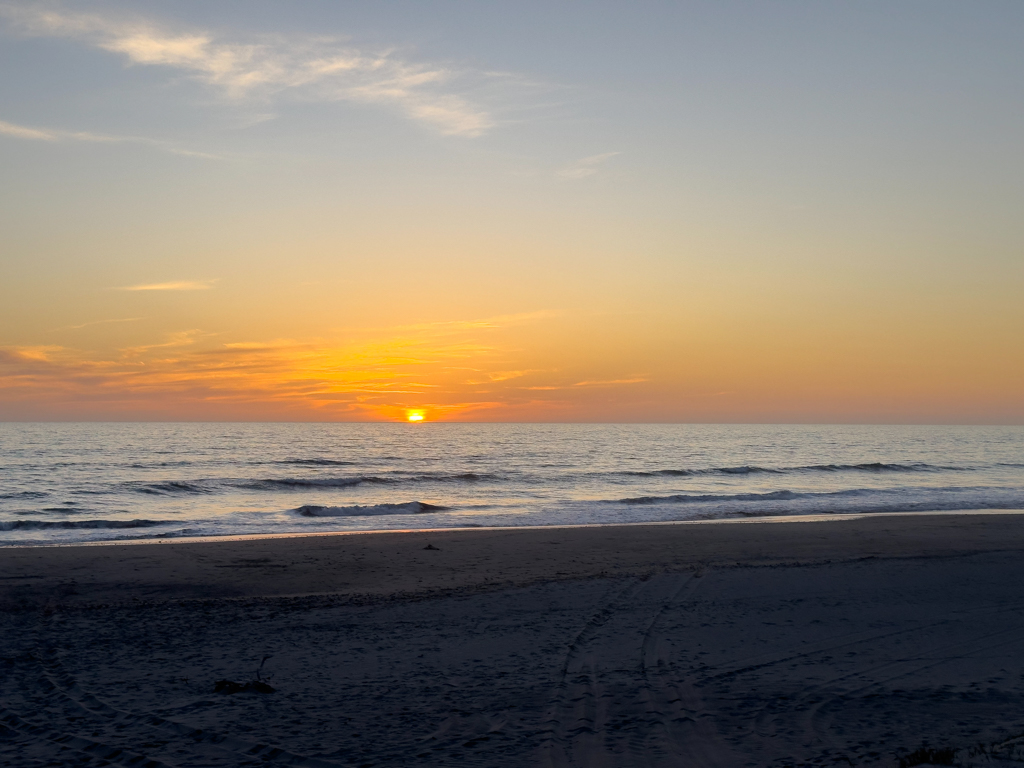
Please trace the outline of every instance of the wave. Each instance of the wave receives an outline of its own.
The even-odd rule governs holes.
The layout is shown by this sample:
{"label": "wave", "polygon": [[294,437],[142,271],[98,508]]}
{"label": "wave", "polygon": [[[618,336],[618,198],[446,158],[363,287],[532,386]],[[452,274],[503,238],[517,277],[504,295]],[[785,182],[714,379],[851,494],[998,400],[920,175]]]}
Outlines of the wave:
{"label": "wave", "polygon": [[200,494],[209,494],[215,491],[211,488],[196,482],[178,481],[165,481],[154,483],[132,483],[128,484],[135,492],[151,495]]}
{"label": "wave", "polygon": [[431,512],[447,511],[449,507],[416,501],[402,503],[389,503],[373,505],[333,506],[304,505],[294,510],[300,515],[306,517],[337,517],[386,515],[403,514],[419,514]]}
{"label": "wave", "polygon": [[6,500],[29,499],[36,499],[43,498],[49,495],[47,492],[39,491],[19,491],[21,492],[6,493],[0,494],[0,499]]}
{"label": "wave", "polygon": [[[876,500],[868,502],[859,502],[851,506],[834,505],[824,506],[793,507],[781,511],[766,509],[731,510],[724,515],[713,513],[707,519],[737,515],[744,517],[779,516],[810,514],[840,514],[849,513],[872,514],[882,513],[983,511],[988,510],[1019,510],[1024,508],[1024,498],[1012,499],[958,499],[944,500],[928,499],[881,502]],[[841,494],[819,494],[825,497]]]}
{"label": "wave", "polygon": [[135,469],[149,469],[188,466],[195,464],[195,462],[190,460],[179,460],[177,461],[149,462],[137,462],[124,465],[128,468]]}
{"label": "wave", "polygon": [[813,465],[797,468],[797,470],[830,472],[845,471],[880,472],[930,472],[953,471],[970,471],[967,467],[933,465],[925,463],[906,463],[908,464],[872,462],[873,463],[847,464],[833,464]]}
{"label": "wave", "polygon": [[424,482],[434,481],[435,482],[477,482],[482,481],[505,480],[504,476],[491,473],[484,473],[464,472],[466,473],[446,474],[429,474],[419,475],[408,478],[415,481]]}
{"label": "wave", "polygon": [[906,489],[851,489],[821,492],[801,492],[782,490],[758,493],[712,494],[675,494],[663,496],[645,496],[604,500],[599,503],[633,505],[688,504],[734,502],[766,502],[793,501],[802,502],[787,509],[791,512],[812,511],[818,507],[814,502],[851,500],[871,511],[910,511],[917,510],[1022,508],[1024,497],[1015,489],[1010,494],[998,493],[999,489],[983,487],[947,487],[930,489],[931,494],[918,494],[908,497]]}
{"label": "wave", "polygon": [[635,505],[668,504],[727,501],[759,501],[794,500],[802,497],[820,495],[852,495],[861,493],[861,491],[843,491],[832,494],[811,494],[782,490],[762,493],[718,494],[676,494],[665,496],[647,496],[635,497],[612,500],[605,500],[605,503],[613,503]]}
{"label": "wave", "polygon": [[62,521],[20,520],[0,522],[0,531],[37,530],[62,529],[112,529],[145,528],[166,525],[170,521],[140,520],[116,520],[94,519],[95,520]]}
{"label": "wave", "polygon": [[751,466],[741,466],[739,467],[723,467],[691,470],[675,469],[667,469],[643,471],[621,471],[606,473],[620,476],[653,477],[663,476],[672,477],[683,477],[713,475],[718,474],[730,475],[753,474],[782,474],[788,470]]}
{"label": "wave", "polygon": [[274,463],[289,465],[310,466],[349,466],[357,464],[357,462],[349,461],[318,458],[294,458],[281,460]]}
{"label": "wave", "polygon": [[[271,492],[353,488],[359,486],[395,486],[430,483],[457,484],[534,482],[539,479],[517,473],[469,472],[442,472],[333,475],[329,473],[316,473],[309,476],[291,476],[248,479],[227,477],[149,482],[135,480],[119,483],[119,487],[134,493],[152,496],[207,495],[240,490]],[[972,468],[957,466],[942,466],[924,463],[871,463],[825,464],[784,467],[768,467],[756,465],[725,466],[695,469],[681,469],[623,470],[589,473],[590,477],[653,478],[765,475],[780,476],[802,473],[913,473],[953,471],[968,471]],[[0,499],[34,499],[49,496],[46,492],[25,491],[18,493],[0,495]],[[347,462],[323,459],[288,459],[289,463],[313,465],[328,462],[339,465]],[[564,475],[546,478],[548,482],[575,482],[581,476],[570,472]],[[109,491],[78,488],[71,490],[69,494],[103,494]]]}
{"label": "wave", "polygon": [[505,479],[496,474],[467,472],[450,474],[440,473],[430,473],[417,475],[397,476],[358,475],[346,477],[273,478],[241,483],[240,487],[258,490],[289,490],[305,488],[343,488],[361,485],[395,485],[407,483],[439,482],[444,483],[465,482],[469,483]]}
{"label": "wave", "polygon": [[240,487],[256,490],[292,490],[302,488],[340,488],[351,487],[366,484],[388,484],[394,481],[390,479],[374,476],[353,476],[355,477],[327,478],[287,478],[267,479],[241,483]]}
{"label": "wave", "polygon": [[893,463],[872,462],[852,464],[824,464],[774,468],[748,465],[699,469],[666,469],[642,471],[619,471],[608,473],[612,475],[645,477],[672,476],[682,477],[716,475],[779,474],[814,472],[869,472],[873,473],[896,472],[921,472],[970,471],[969,467],[945,466],[933,465],[925,463]]}
{"label": "wave", "polygon": [[[472,483],[508,479],[501,475],[486,473],[463,472],[459,473],[426,473],[414,475],[371,475],[286,477],[257,479],[213,478],[186,480],[168,480],[156,482],[132,481],[121,483],[120,487],[136,493],[154,496],[179,495],[207,495],[234,489],[265,491],[294,491],[306,489],[333,488],[347,488],[364,485],[393,485],[417,483]],[[49,494],[30,492],[23,492],[9,498],[40,498]],[[75,490],[70,493],[106,493],[103,491]]]}

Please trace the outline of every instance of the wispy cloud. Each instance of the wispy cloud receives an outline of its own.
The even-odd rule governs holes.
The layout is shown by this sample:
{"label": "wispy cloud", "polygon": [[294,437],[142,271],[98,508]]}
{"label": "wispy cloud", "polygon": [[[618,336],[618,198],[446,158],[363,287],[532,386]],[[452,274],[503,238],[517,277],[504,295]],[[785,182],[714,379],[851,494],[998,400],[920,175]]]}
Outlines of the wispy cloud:
{"label": "wispy cloud", "polygon": [[205,281],[178,281],[118,287],[116,290],[134,291],[186,291],[207,290],[211,288],[216,280],[207,280]]}
{"label": "wispy cloud", "polygon": [[553,385],[538,385],[521,387],[521,389],[532,391],[560,391],[571,390],[575,388],[615,387],[634,384],[645,383],[651,380],[646,377],[634,377],[630,378],[606,380],[587,380],[576,382],[571,384]]}
{"label": "wispy cloud", "polygon": [[557,175],[563,178],[572,179],[580,179],[597,174],[599,170],[599,166],[611,158],[621,153],[619,152],[609,152],[580,159],[570,166],[558,171]]}
{"label": "wispy cloud", "polygon": [[494,79],[490,74],[403,59],[393,51],[368,52],[343,44],[338,39],[327,37],[288,38],[268,35],[246,41],[223,40],[212,32],[172,30],[153,21],[137,17],[129,19],[59,10],[34,4],[0,4],[0,12],[26,35],[72,38],[125,57],[131,64],[165,67],[183,72],[211,87],[229,101],[268,100],[284,93],[303,99],[346,101],[392,106],[408,117],[448,135],[479,137],[496,124],[489,110],[471,102],[465,93],[474,80],[478,85]]}
{"label": "wispy cloud", "polygon": [[54,355],[63,351],[63,347],[56,345],[37,345],[35,346],[29,346],[11,347],[0,350],[3,354],[2,362],[28,361],[33,362],[50,362]]}
{"label": "wispy cloud", "polygon": [[70,330],[77,330],[98,325],[115,324],[134,322],[145,319],[141,317],[133,317],[131,318],[125,318],[98,320],[75,325],[65,326],[58,328],[52,329],[53,331]]}
{"label": "wispy cloud", "polygon": [[645,377],[632,377],[634,378],[607,380],[597,380],[576,382],[573,386],[578,387],[594,387],[615,386],[629,384],[644,383],[650,380]]}
{"label": "wispy cloud", "polygon": [[320,341],[239,342],[211,345],[211,335],[192,329],[170,334],[157,343],[120,349],[99,359],[80,350],[57,346],[0,347],[0,404],[16,402],[78,402],[100,406],[105,403],[116,410],[179,408],[185,410],[212,407],[224,410],[255,407],[266,412],[283,412],[396,418],[407,407],[426,408],[438,414],[483,407],[480,401],[470,402],[447,372],[449,362],[492,358],[494,350],[479,340],[461,335],[446,340],[408,333],[340,344]]}
{"label": "wispy cloud", "polygon": [[647,379],[634,375],[613,380],[607,371],[589,378],[583,373],[523,366],[521,340],[507,337],[507,318],[492,317],[468,321],[347,331],[335,338],[303,339],[225,339],[219,334],[193,329],[161,334],[147,343],[101,352],[54,345],[0,347],[0,413],[83,413],[123,416],[210,418],[391,419],[404,421],[407,410],[425,410],[428,420],[465,418],[524,416],[561,412],[579,403],[607,397],[610,388],[623,387],[620,393]]}
{"label": "wispy cloud", "polygon": [[200,338],[209,338],[212,334],[205,333],[197,328],[191,330],[174,332],[167,335],[166,340],[161,342],[124,348],[121,352],[123,359],[137,358],[146,354],[153,350],[165,350],[169,348],[181,348],[195,345]]}
{"label": "wispy cloud", "polygon": [[52,131],[28,127],[0,121],[0,134],[23,139],[42,141],[58,141],[59,137],[56,132]]}
{"label": "wispy cloud", "polygon": [[138,144],[152,147],[169,153],[206,159],[222,159],[220,156],[179,147],[172,143],[143,137],[118,136],[25,126],[0,120],[0,135],[34,141],[57,142],[122,143]]}
{"label": "wispy cloud", "polygon": [[500,382],[522,377],[538,371],[535,369],[528,369],[524,370],[500,371],[493,372],[488,374],[488,379],[493,382]]}

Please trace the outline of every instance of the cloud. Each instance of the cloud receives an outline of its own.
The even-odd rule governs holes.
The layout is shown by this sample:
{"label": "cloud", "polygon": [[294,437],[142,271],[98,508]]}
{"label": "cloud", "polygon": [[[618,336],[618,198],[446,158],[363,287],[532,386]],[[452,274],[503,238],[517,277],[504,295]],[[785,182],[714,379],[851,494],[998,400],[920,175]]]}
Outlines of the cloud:
{"label": "cloud", "polygon": [[169,153],[206,159],[222,159],[220,156],[182,148],[171,143],[149,138],[125,136],[117,136],[24,126],[0,120],[0,135],[29,140],[52,142],[71,141],[97,143],[130,143],[150,146]]}
{"label": "cloud", "polygon": [[620,154],[620,152],[609,152],[580,159],[570,166],[559,171],[557,175],[563,178],[572,179],[579,179],[594,175],[599,172],[598,166],[612,157]]}
{"label": "cloud", "polygon": [[98,325],[115,324],[134,322],[145,319],[141,317],[134,317],[130,318],[109,319],[93,321],[75,325],[65,326],[53,329],[54,331],[69,330],[77,330]]}
{"label": "cloud", "polygon": [[501,382],[521,377],[538,371],[535,369],[527,369],[525,370],[499,371],[493,372],[488,374],[488,379],[493,382]]}
{"label": "cloud", "polygon": [[294,339],[227,339],[221,334],[195,329],[159,334],[143,345],[100,350],[50,345],[0,347],[0,414],[97,418],[186,418],[391,419],[404,421],[407,409],[425,410],[429,419],[459,419],[484,412],[502,417],[554,412],[606,396],[610,388],[644,382],[638,375],[609,380],[523,365],[521,344],[505,337],[499,318],[447,324],[443,333],[431,325],[351,330],[332,338]]}
{"label": "cloud", "polygon": [[3,350],[4,354],[4,362],[30,361],[33,362],[49,362],[52,356],[56,353],[62,352],[65,348],[55,345],[39,345],[35,346],[30,346],[10,347]]}
{"label": "cloud", "polygon": [[130,359],[144,355],[152,350],[159,350],[192,346],[196,344],[198,339],[212,336],[198,329],[168,333],[166,341],[121,349],[122,359]]}
{"label": "cloud", "polygon": [[[0,347],[0,403],[75,403],[90,409],[106,405],[119,410],[147,409],[246,408],[256,405],[274,412],[291,412],[389,416],[411,405],[446,414],[481,405],[465,401],[457,380],[447,374],[448,364],[469,359],[484,360],[494,355],[491,347],[469,336],[439,341],[425,334],[405,334],[340,343],[286,340],[212,344],[212,334],[191,330],[167,334],[161,342],[121,349],[98,358],[89,352],[58,346]],[[424,403],[424,393],[430,391],[431,403]]]}
{"label": "cloud", "polygon": [[184,291],[207,290],[211,288],[215,280],[207,280],[205,281],[179,281],[119,287],[115,290],[136,291]]}
{"label": "cloud", "polygon": [[634,378],[606,380],[589,380],[581,381],[568,385],[546,385],[526,386],[520,388],[529,391],[566,391],[575,388],[610,387],[648,382],[650,379],[643,377],[632,377]]}
{"label": "cloud", "polygon": [[9,123],[4,121],[0,121],[0,134],[24,139],[46,141],[56,141],[60,138],[55,132],[51,131],[32,128]]}
{"label": "cloud", "polygon": [[106,16],[48,9],[37,5],[0,4],[0,12],[26,35],[62,37],[80,40],[108,52],[119,54],[135,65],[159,66],[181,71],[219,92],[224,99],[233,102],[267,100],[287,94],[304,99],[359,102],[395,107],[411,120],[430,126],[444,135],[478,137],[495,125],[495,118],[485,109],[472,103],[459,90],[494,79],[489,73],[457,70],[447,66],[406,61],[391,51],[369,52],[341,44],[336,38],[266,36],[243,42],[224,40],[208,31],[173,31],[147,19],[117,19]]}
{"label": "cloud", "polygon": [[627,384],[644,383],[650,380],[648,378],[640,377],[633,377],[635,378],[608,380],[583,381],[575,383],[573,386],[578,387],[590,387],[615,386]]}

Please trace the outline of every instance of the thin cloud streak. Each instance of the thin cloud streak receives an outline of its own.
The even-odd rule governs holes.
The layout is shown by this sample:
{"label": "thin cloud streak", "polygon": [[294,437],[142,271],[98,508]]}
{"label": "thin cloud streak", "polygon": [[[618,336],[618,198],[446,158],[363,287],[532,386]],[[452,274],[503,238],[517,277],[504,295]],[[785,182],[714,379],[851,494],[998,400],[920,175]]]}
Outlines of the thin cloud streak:
{"label": "thin cloud streak", "polygon": [[0,134],[23,139],[42,141],[58,141],[60,137],[53,131],[38,129],[14,124],[4,121],[0,121]]}
{"label": "thin cloud streak", "polygon": [[525,386],[519,388],[527,391],[568,391],[578,388],[618,387],[619,386],[643,383],[647,383],[651,379],[644,377],[632,377],[634,378],[603,380],[587,380],[565,385],[547,385]]}
{"label": "thin cloud streak", "polygon": [[594,387],[615,386],[629,384],[644,383],[650,380],[647,378],[639,377],[634,378],[607,380],[583,381],[575,383],[573,386],[578,387]]}
{"label": "thin cloud streak", "polygon": [[114,290],[133,291],[188,291],[207,290],[211,289],[215,280],[208,280],[204,281],[179,281],[118,287]]}
{"label": "thin cloud streak", "polygon": [[563,178],[570,179],[580,179],[595,175],[599,172],[599,166],[611,158],[622,153],[619,152],[609,152],[580,159],[571,166],[560,170],[557,175]]}
{"label": "thin cloud streak", "polygon": [[58,328],[52,329],[52,331],[72,330],[76,330],[99,325],[127,323],[139,321],[145,319],[141,317],[133,317],[131,318],[125,318],[98,320],[75,325],[65,326]]}
{"label": "thin cloud streak", "polygon": [[149,146],[162,151],[183,156],[207,159],[223,159],[221,156],[182,148],[168,142],[142,137],[118,136],[24,126],[0,120],[0,135],[27,140],[51,142],[62,142],[66,141],[96,143],[125,143]]}
{"label": "thin cloud streak", "polygon": [[457,92],[458,83],[469,80],[487,81],[488,73],[460,71],[448,67],[403,60],[389,51],[373,53],[342,45],[338,40],[326,37],[290,39],[279,36],[265,36],[250,42],[223,41],[206,31],[175,32],[146,19],[121,20],[97,14],[85,14],[18,5],[0,5],[0,12],[26,35],[64,37],[83,41],[100,49],[126,57],[131,64],[166,67],[182,71],[218,91],[229,102],[266,101],[281,94],[322,101],[347,101],[396,107],[410,119],[429,126],[443,134],[476,138],[496,125],[492,115]]}

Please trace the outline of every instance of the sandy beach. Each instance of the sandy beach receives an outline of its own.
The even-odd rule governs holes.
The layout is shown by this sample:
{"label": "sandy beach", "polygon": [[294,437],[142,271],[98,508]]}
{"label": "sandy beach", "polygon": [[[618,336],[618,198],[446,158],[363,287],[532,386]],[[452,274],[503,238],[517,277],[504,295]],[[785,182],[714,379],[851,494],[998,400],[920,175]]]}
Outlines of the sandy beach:
{"label": "sandy beach", "polygon": [[[413,532],[218,541],[4,549],[0,554],[0,764],[15,766],[71,765],[600,766],[893,765],[920,749],[955,748],[955,763],[982,765],[1024,754],[1024,515],[865,516],[819,522],[772,522]],[[217,680],[251,683],[259,678],[274,692],[215,693]]]}

